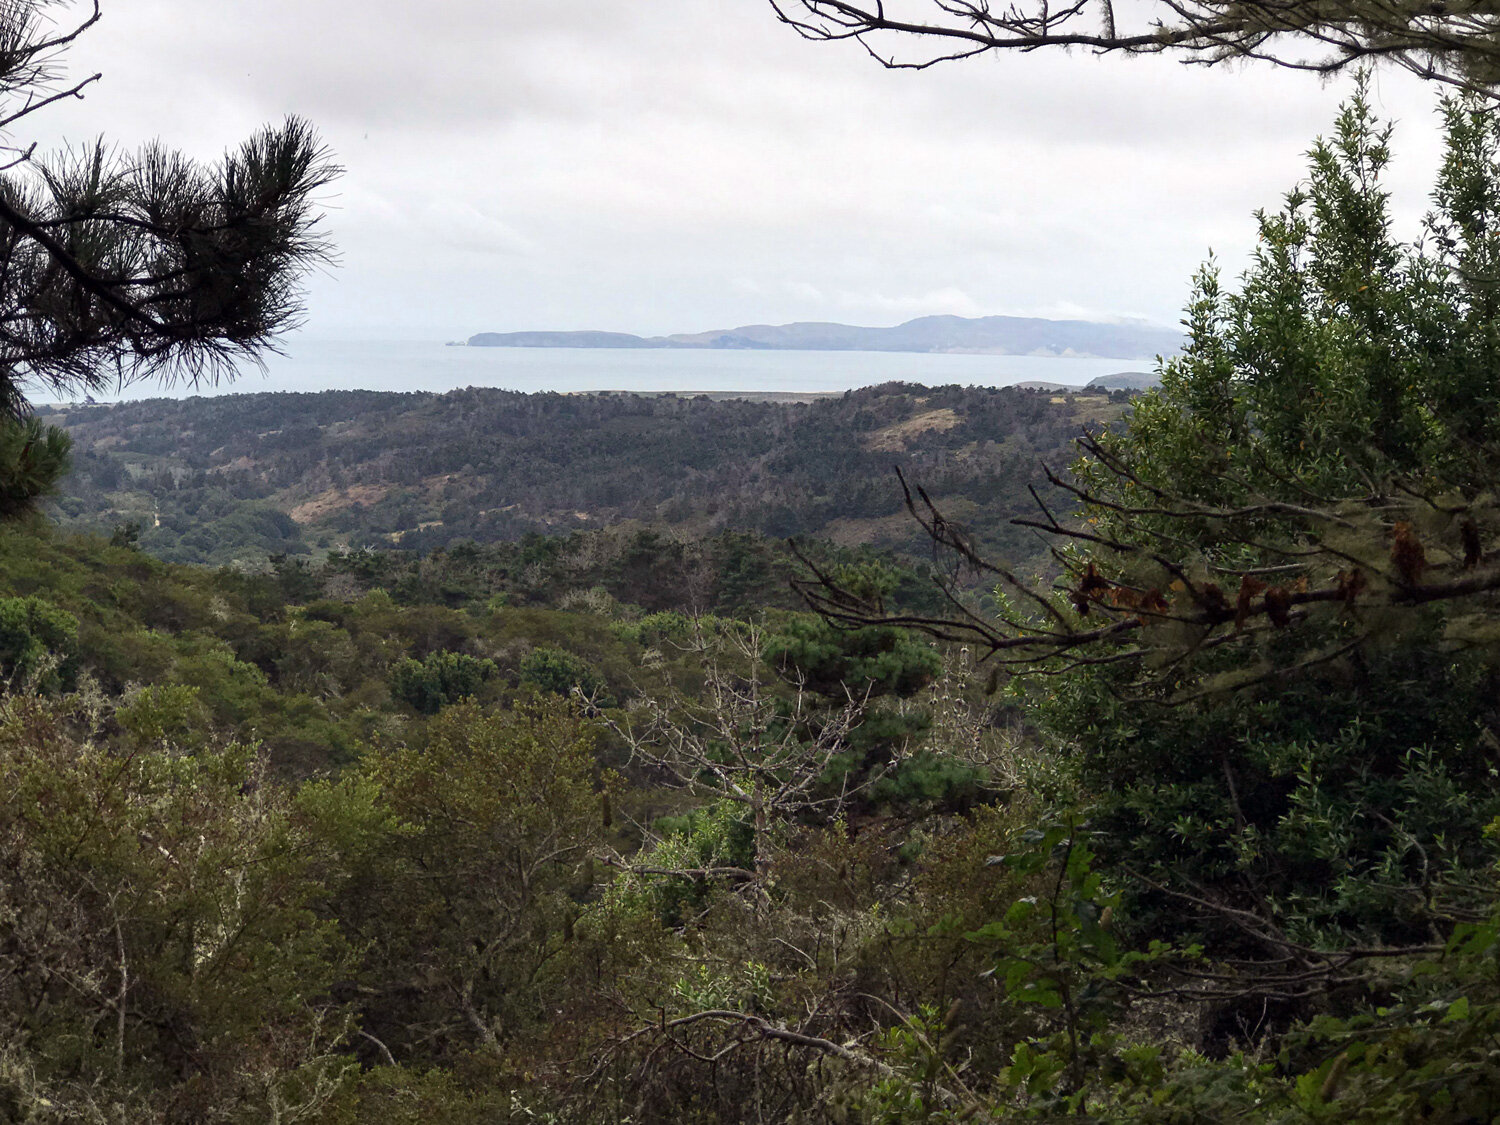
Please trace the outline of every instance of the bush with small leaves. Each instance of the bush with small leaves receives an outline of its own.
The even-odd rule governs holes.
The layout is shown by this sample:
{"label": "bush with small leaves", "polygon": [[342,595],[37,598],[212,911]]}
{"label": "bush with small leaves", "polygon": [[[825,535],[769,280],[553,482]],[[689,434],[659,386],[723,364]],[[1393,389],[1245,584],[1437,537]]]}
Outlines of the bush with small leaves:
{"label": "bush with small leaves", "polygon": [[69,685],[77,671],[78,619],[37,596],[21,598],[0,598],[0,676],[13,687],[28,687],[38,691],[58,691]]}
{"label": "bush with small leaves", "polygon": [[565,650],[547,647],[532,650],[519,664],[520,682],[542,691],[567,697],[575,692],[591,705],[600,709],[613,707],[616,701],[604,680],[587,661]]}
{"label": "bush with small leaves", "polygon": [[446,706],[477,695],[484,682],[495,674],[496,667],[493,661],[455,652],[444,651],[430,654],[421,660],[407,658],[399,662],[392,671],[390,684],[393,695],[421,714],[433,715]]}

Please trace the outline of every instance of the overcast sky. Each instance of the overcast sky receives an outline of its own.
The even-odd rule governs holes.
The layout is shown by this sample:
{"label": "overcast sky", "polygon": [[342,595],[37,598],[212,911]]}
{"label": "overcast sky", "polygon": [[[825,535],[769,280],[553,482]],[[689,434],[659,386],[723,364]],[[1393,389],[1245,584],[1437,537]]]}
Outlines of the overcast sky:
{"label": "overcast sky", "polygon": [[[979,59],[922,72],[885,72],[850,44],[808,44],[777,22],[765,0],[231,0],[104,0],[104,19],[66,57],[72,74],[104,72],[85,100],[48,111],[42,140],[103,134],[131,146],[155,137],[211,158],[264,122],[295,112],[313,120],[347,172],[328,197],[328,228],[341,250],[338,269],[309,280],[309,336],[460,338],[479,331],[593,328],[651,334],[800,319],[887,325],[928,313],[1177,320],[1192,272],[1211,248],[1237,274],[1254,240],[1253,209],[1273,205],[1301,173],[1308,143],[1328,126],[1347,85],[1262,67],[1202,71],[1161,59],[1110,60],[1080,54]],[[1432,90],[1389,71],[1377,78],[1378,104],[1400,122],[1391,186],[1408,224],[1423,210],[1435,146]]]}

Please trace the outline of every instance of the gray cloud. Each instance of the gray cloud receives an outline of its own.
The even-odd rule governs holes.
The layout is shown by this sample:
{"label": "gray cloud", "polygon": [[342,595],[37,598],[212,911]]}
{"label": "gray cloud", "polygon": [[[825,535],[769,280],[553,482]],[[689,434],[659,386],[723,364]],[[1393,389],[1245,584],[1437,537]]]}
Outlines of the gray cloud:
{"label": "gray cloud", "polygon": [[[342,248],[342,268],[311,280],[310,333],[457,335],[482,330],[593,327],[652,333],[797,318],[886,323],[925,312],[1121,315],[1175,322],[1193,270],[1211,247],[1236,271],[1254,241],[1250,210],[1273,205],[1298,176],[1313,134],[1328,127],[1342,89],[1269,69],[1193,71],[1163,60],[1103,60],[1080,55],[977,60],[917,74],[884,72],[852,47],[803,43],[758,0],[659,0],[568,5],[526,0],[244,0],[212,6],[193,0],[106,0],[104,21],[70,55],[73,71],[104,70],[106,79],[86,100],[51,113],[48,138],[106,133],[131,143],[158,136],[209,157],[265,121],[295,111],[315,121],[349,171],[330,200],[330,230]],[[1376,90],[1385,110],[1404,120],[1392,183],[1405,223],[1421,212],[1434,144],[1430,92],[1406,77],[1383,75]]]}

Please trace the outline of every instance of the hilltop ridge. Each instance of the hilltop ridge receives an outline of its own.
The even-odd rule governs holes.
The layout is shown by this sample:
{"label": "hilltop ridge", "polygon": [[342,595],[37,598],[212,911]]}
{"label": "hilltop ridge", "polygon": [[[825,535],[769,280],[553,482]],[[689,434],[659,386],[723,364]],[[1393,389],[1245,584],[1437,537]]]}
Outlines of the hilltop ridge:
{"label": "hilltop ridge", "polygon": [[1002,316],[971,318],[942,315],[921,317],[890,327],[865,327],[826,322],[798,322],[780,325],[757,324],[703,332],[644,337],[627,333],[596,331],[562,331],[482,332],[468,338],[468,347],[582,348],[675,348],[955,353],[1145,359],[1176,351],[1182,341],[1179,332],[1135,321],[1115,323]]}
{"label": "hilltop ridge", "polygon": [[532,394],[477,388],[443,394],[330,391],[310,394],[267,393],[44,409],[42,420],[65,427],[74,439],[74,471],[51,506],[64,528],[105,532],[133,523],[144,548],[172,561],[218,564],[373,545],[422,551],[459,541],[496,542],[642,520],[694,536],[726,530],[819,537],[925,555],[929,545],[905,512],[893,470],[897,465],[939,497],[982,538],[1022,556],[1036,549],[1031,536],[1007,525],[1009,518],[1033,506],[1024,484],[1042,479],[1037,463],[1067,464],[1082,425],[1106,423],[1125,411],[1128,392],[1031,392],[1019,390],[887,384],[850,393],[802,400],[621,394]]}

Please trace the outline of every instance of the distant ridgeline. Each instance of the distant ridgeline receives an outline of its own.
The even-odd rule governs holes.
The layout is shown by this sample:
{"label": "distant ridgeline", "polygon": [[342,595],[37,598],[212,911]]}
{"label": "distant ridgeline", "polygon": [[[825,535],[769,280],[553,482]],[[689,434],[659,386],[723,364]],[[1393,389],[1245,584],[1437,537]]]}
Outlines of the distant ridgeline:
{"label": "distant ridgeline", "polygon": [[261,394],[49,408],[42,420],[64,426],[75,440],[74,470],[52,508],[60,526],[126,536],[168,561],[221,564],[368,546],[422,551],[466,540],[483,544],[518,540],[528,533],[563,534],[635,520],[693,540],[728,532],[811,537],[925,557],[928,546],[904,510],[893,468],[899,466],[985,543],[1018,561],[1036,551],[1034,541],[1007,522],[1032,504],[1025,487],[1041,478],[1039,463],[1066,465],[1081,427],[1110,421],[1124,412],[1127,393],[885,385],[813,401],[767,401],[667,395],[529,394],[474,388],[441,395],[338,391],[309,394]]}
{"label": "distant ridgeline", "polygon": [[593,331],[482,333],[469,337],[468,346],[550,348],[681,348],[813,350],[1097,357],[1147,360],[1177,351],[1182,341],[1180,333],[1137,322],[1111,323],[997,316],[974,318],[927,316],[892,327],[860,327],[833,323],[803,322],[776,326],[754,325],[699,333],[644,337],[624,333]]}

